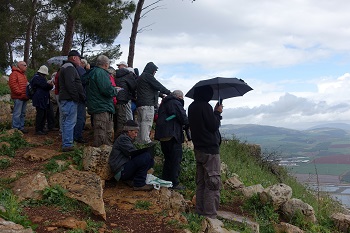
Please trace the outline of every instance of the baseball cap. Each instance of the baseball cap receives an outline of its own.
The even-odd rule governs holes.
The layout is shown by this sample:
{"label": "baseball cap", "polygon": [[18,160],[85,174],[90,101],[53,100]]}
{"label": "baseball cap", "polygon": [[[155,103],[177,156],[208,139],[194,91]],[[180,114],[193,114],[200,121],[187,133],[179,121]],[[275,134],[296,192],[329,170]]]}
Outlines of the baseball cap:
{"label": "baseball cap", "polygon": [[77,56],[81,58],[82,59],[83,58],[77,50],[72,50],[68,53],[68,57],[71,56]]}
{"label": "baseball cap", "polygon": [[118,63],[117,66],[120,65],[124,65],[128,67],[128,64],[124,61],[122,61]]}

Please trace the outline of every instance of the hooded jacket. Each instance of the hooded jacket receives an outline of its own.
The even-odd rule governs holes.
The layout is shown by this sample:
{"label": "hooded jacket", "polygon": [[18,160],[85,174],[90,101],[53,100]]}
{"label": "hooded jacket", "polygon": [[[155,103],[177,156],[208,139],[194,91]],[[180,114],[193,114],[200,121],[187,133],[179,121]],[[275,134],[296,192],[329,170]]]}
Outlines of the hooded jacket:
{"label": "hooded jacket", "polygon": [[[158,112],[158,118],[156,123],[155,134],[155,139],[160,140],[163,138],[169,138],[174,137],[178,143],[183,143],[184,139],[183,126],[189,125],[189,123],[184,107],[184,101],[171,95],[165,97],[160,105]],[[175,117],[172,119],[167,120],[167,118],[174,115]]]}
{"label": "hooded jacket", "polygon": [[129,155],[132,151],[136,150],[136,147],[133,145],[132,140],[126,133],[122,133],[116,140],[113,145],[113,147],[109,157],[109,164],[113,174],[117,174],[120,170],[121,171],[124,164],[128,162],[131,158]]}
{"label": "hooded jacket", "polygon": [[8,82],[11,92],[11,98],[13,99],[28,100],[27,96],[26,95],[26,88],[28,81],[26,76],[24,72],[17,67],[13,66],[12,68],[12,72],[9,77],[9,82]]}
{"label": "hooded jacket", "polygon": [[127,69],[123,68],[121,69],[116,70],[116,79],[115,77],[116,86],[123,88],[123,90],[119,91],[117,96],[118,104],[125,104],[134,97],[135,97],[136,93],[137,83],[133,73]]}
{"label": "hooded jacket", "polygon": [[163,86],[160,82],[156,80],[154,76],[154,72],[157,71],[158,67],[152,62],[149,62],[145,67],[143,72],[139,78],[137,80],[137,98],[136,103],[138,107],[143,106],[156,106],[158,103],[159,92],[168,95],[172,92]]}
{"label": "hooded jacket", "polygon": [[219,130],[220,122],[222,118],[221,113],[217,111],[213,111],[212,106],[208,103],[213,95],[213,89],[209,86],[204,86],[195,88],[194,93],[194,100],[189,106],[188,111],[188,115],[192,138],[194,148],[202,152],[212,154],[218,154],[221,141],[221,136]]}
{"label": "hooded jacket", "polygon": [[46,79],[45,76],[39,73],[36,73],[33,77],[31,81],[32,87],[36,90],[33,96],[32,101],[33,106],[42,109],[47,109],[49,106],[50,91],[53,87],[52,85],[48,84]]}

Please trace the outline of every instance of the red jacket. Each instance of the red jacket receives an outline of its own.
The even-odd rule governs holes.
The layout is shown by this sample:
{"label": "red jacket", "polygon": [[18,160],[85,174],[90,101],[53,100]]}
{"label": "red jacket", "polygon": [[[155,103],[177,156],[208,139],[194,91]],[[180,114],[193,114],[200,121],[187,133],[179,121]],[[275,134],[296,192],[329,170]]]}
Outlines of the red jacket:
{"label": "red jacket", "polygon": [[12,66],[12,72],[9,77],[9,82],[8,82],[11,92],[11,98],[14,99],[28,100],[27,96],[26,95],[26,88],[28,81],[26,76],[24,72],[19,69],[19,68],[14,66],[13,68]]}

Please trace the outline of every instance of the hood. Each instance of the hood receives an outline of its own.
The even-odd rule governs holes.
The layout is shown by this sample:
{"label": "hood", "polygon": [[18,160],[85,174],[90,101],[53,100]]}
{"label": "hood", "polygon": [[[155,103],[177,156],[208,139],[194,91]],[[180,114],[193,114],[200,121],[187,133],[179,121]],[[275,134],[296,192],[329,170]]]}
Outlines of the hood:
{"label": "hood", "polygon": [[120,78],[124,76],[129,74],[130,72],[129,70],[125,68],[120,68],[122,69],[117,69],[116,72],[115,76],[116,78]]}
{"label": "hood", "polygon": [[163,97],[162,103],[165,103],[171,100],[175,100],[180,102],[183,107],[184,105],[184,100],[182,99],[180,99],[176,97],[171,95],[167,95],[164,99]]}
{"label": "hood", "polygon": [[158,70],[158,67],[152,62],[148,62],[150,63],[147,63],[143,71],[143,72],[148,73],[153,75],[154,72]]}
{"label": "hood", "polygon": [[203,86],[197,87],[194,89],[194,97],[193,95],[194,100],[201,101],[209,102],[211,99],[213,95],[213,90],[211,86],[205,85],[207,86]]}
{"label": "hood", "polygon": [[17,71],[15,72],[19,72],[23,74],[26,72],[24,72],[17,67],[15,66],[12,67],[12,72]]}

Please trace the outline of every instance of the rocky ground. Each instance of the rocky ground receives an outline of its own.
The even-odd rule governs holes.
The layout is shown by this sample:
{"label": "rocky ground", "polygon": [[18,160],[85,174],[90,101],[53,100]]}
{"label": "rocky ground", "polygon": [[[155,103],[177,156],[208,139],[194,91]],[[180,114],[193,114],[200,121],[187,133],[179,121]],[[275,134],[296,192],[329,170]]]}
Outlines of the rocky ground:
{"label": "rocky ground", "polygon": [[[142,233],[155,232],[169,233],[172,232],[184,232],[175,221],[185,225],[186,219],[178,213],[171,211],[166,211],[160,200],[160,196],[165,194],[160,190],[154,190],[149,192],[139,191],[135,191],[130,187],[114,180],[106,181],[103,194],[107,219],[105,221],[100,217],[85,212],[81,210],[67,212],[58,207],[46,206],[24,207],[24,212],[34,224],[38,226],[34,231],[38,233],[51,232],[56,233],[61,232],[65,232],[73,226],[85,225],[87,219],[100,223],[101,226],[97,227],[100,232],[144,232]],[[42,160],[32,161],[23,155],[33,148],[24,148],[18,150],[13,158],[11,158],[11,166],[1,171],[0,178],[7,178],[16,177],[16,174],[33,174],[44,170],[44,166],[49,160],[40,161]],[[24,134],[23,136],[27,142],[37,144],[36,149],[42,149],[53,150],[60,154],[61,144],[61,137],[58,131],[52,131],[45,135],[34,135],[34,127],[29,127],[29,134]],[[235,212],[240,212],[240,207],[233,204],[220,207],[223,210],[229,210]],[[151,204],[147,210],[136,208],[136,203],[141,200]],[[92,131],[87,129],[84,133],[85,138],[90,142],[87,145],[92,145]],[[190,200],[186,200],[188,211],[192,211],[193,207]]]}

